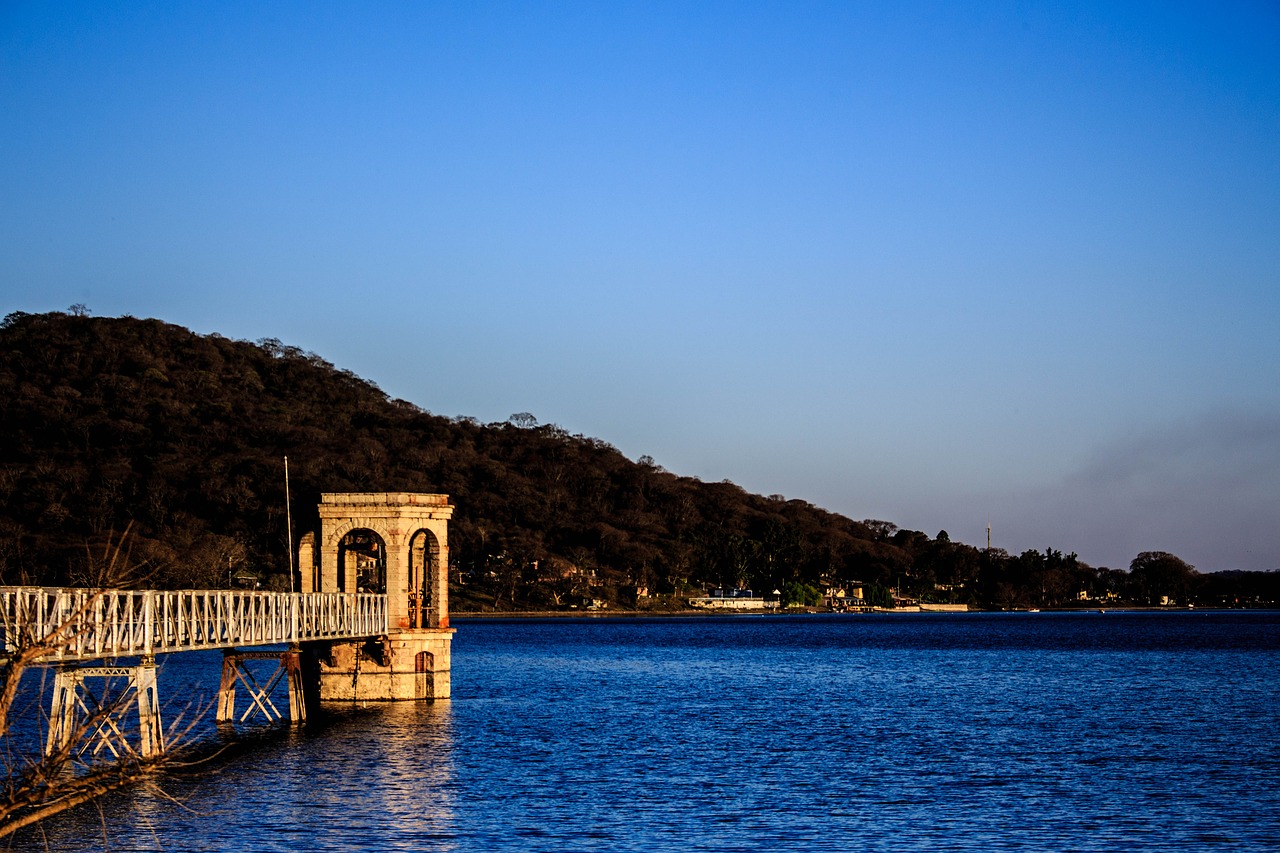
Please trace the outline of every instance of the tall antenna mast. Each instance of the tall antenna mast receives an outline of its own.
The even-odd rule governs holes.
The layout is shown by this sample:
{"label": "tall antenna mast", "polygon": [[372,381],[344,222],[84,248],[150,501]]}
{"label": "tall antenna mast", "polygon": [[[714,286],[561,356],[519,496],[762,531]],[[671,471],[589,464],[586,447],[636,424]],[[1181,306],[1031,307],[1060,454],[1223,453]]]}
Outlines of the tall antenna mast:
{"label": "tall antenna mast", "polygon": [[286,496],[287,542],[287,547],[289,563],[290,588],[291,592],[296,592],[294,577],[294,564],[292,546],[292,536],[291,513],[288,467],[288,460],[287,455],[284,458],[284,469]]}
{"label": "tall antenna mast", "polygon": [[990,518],[987,525],[987,550],[990,551],[991,547],[991,529]]}

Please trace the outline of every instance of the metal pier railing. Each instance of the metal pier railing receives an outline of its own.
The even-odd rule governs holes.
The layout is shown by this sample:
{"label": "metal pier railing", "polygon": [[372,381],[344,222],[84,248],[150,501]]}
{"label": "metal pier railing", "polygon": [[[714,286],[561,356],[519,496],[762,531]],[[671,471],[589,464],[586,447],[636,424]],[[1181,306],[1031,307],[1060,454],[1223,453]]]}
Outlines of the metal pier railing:
{"label": "metal pier railing", "polygon": [[24,644],[43,643],[50,647],[49,659],[69,662],[123,656],[143,656],[180,651],[242,647],[331,639],[336,640],[378,636],[387,633],[387,595],[378,594],[336,593],[288,593],[224,590],[135,591],[29,587],[0,587],[0,628],[4,653],[11,654]]}

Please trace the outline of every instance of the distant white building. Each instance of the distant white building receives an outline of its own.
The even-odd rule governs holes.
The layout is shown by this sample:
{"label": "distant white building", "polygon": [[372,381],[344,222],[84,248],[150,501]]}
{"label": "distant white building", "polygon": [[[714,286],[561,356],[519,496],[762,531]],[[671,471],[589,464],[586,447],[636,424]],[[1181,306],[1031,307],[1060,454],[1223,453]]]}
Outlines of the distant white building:
{"label": "distant white building", "polygon": [[778,601],[767,601],[762,597],[753,595],[751,590],[735,589],[731,590],[715,589],[709,595],[687,599],[690,607],[704,609],[741,610],[755,610],[776,608]]}

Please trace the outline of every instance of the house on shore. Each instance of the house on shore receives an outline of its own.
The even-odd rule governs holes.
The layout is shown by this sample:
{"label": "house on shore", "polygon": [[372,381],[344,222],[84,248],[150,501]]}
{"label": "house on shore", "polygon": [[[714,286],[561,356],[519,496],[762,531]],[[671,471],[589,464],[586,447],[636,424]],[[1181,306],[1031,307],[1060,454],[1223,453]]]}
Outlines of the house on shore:
{"label": "house on shore", "polygon": [[707,596],[689,598],[688,603],[690,607],[701,609],[738,611],[743,610],[753,610],[776,609],[778,605],[778,600],[767,600],[763,597],[754,595],[750,589],[714,589]]}

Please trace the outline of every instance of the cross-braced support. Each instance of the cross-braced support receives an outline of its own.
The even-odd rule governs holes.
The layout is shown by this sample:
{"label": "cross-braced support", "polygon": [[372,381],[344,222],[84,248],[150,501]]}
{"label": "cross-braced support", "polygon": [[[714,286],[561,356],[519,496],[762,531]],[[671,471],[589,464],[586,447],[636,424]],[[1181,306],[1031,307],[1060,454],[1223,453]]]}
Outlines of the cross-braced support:
{"label": "cross-braced support", "polygon": [[[45,749],[47,755],[65,748],[81,735],[80,755],[90,751],[95,758],[107,751],[115,760],[134,753],[144,759],[161,754],[165,749],[154,658],[147,655],[138,666],[79,667],[65,664],[56,671],[48,734]],[[127,722],[131,695],[136,698],[138,726],[138,745],[134,747],[127,736]],[[100,695],[85,686],[86,679],[106,679]],[[112,680],[125,679],[125,689],[111,696]]]}
{"label": "cross-braced support", "polygon": [[[270,723],[282,719],[283,715],[271,699],[271,693],[282,677],[287,677],[289,704],[289,719],[295,726],[305,722],[306,712],[299,650],[292,646],[289,651],[280,652],[224,650],[224,658],[216,721],[220,723],[242,722],[259,713]],[[275,660],[278,664],[262,686],[246,663],[257,660]],[[243,685],[248,694],[248,705],[237,721],[234,714],[237,684]]]}

